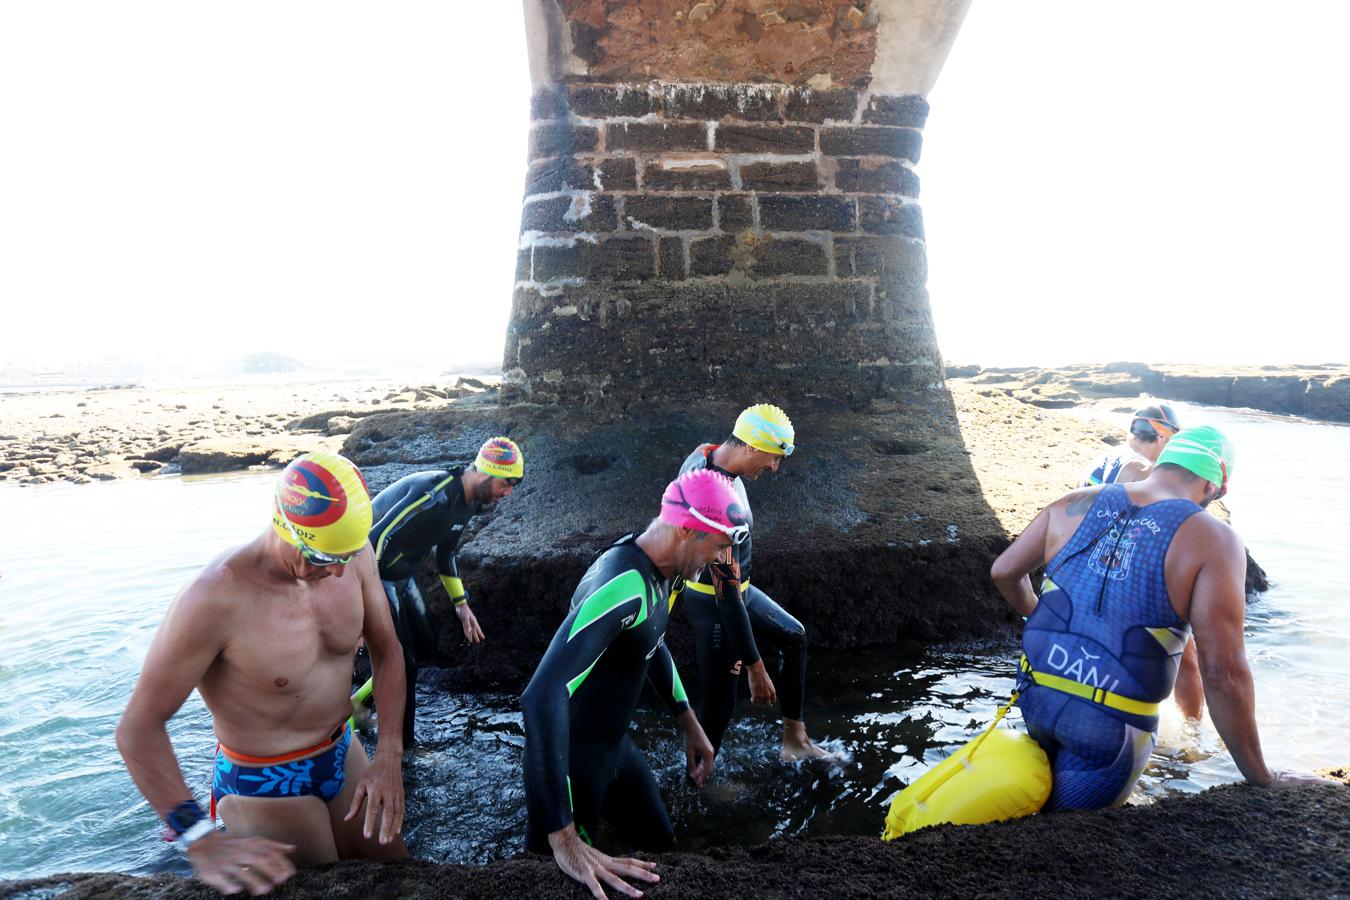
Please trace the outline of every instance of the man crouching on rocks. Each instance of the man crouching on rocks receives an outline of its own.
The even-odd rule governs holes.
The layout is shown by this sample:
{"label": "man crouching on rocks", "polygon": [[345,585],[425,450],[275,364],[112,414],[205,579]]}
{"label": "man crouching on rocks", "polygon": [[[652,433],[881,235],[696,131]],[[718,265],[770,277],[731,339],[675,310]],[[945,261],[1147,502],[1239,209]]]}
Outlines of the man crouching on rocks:
{"label": "man crouching on rocks", "polygon": [[[271,530],[212,561],[174,600],[155,636],[117,733],[118,747],[138,788],[165,822],[202,881],[226,893],[265,893],[295,874],[294,862],[319,863],[349,858],[388,859],[408,856],[400,835],[404,810],[401,763],[404,680],[402,652],[367,542],[373,514],[365,482],[354,464],[333,453],[312,453],[291,462],[277,482]],[[196,687],[212,715],[218,741],[209,818],[193,798],[174,757],[165,725]],[[386,717],[373,761],[347,726],[353,650],[363,636],[371,654],[376,698]],[[213,828],[217,807],[226,829]]]}

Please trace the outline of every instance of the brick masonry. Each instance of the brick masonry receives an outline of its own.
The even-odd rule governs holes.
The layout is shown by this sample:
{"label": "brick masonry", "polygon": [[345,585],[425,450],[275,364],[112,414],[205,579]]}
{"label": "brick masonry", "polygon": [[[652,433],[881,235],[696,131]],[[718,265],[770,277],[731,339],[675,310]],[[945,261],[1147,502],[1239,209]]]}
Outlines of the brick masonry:
{"label": "brick masonry", "polygon": [[627,407],[644,400],[757,399],[823,394],[861,409],[877,398],[939,384],[941,367],[927,299],[923,224],[915,170],[929,105],[922,97],[876,95],[844,88],[818,91],[781,84],[581,84],[540,86],[534,95],[513,307],[504,359],[504,401]]}

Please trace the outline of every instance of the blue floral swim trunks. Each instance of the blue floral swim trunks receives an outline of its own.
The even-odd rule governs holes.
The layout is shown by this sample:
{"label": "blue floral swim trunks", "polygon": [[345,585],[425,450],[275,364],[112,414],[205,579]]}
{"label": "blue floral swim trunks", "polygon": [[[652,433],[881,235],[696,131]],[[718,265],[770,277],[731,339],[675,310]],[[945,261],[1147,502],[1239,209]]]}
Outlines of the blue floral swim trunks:
{"label": "blue floral swim trunks", "polygon": [[271,798],[315,796],[328,803],[341,792],[345,781],[345,760],[351,739],[350,726],[345,722],[324,744],[278,757],[254,757],[236,753],[218,745],[215,761],[212,790],[211,814],[213,818],[220,798],[229,795]]}

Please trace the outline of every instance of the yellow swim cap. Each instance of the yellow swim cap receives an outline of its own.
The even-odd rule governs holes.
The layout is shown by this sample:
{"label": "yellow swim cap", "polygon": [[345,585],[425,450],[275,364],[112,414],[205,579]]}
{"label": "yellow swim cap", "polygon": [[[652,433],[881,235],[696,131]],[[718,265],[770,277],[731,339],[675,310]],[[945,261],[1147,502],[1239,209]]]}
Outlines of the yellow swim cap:
{"label": "yellow swim cap", "polygon": [[787,414],[777,406],[762,403],[747,408],[738,416],[732,434],[737,438],[753,448],[776,455],[790,456],[794,449],[795,430]]}
{"label": "yellow swim cap", "polygon": [[273,505],[273,525],[278,535],[288,543],[330,556],[338,557],[356,552],[367,544],[373,521],[371,501],[365,480],[355,465],[340,455],[328,452],[315,452],[303,455],[286,466],[277,482]]}
{"label": "yellow swim cap", "polygon": [[519,480],[523,478],[524,472],[523,455],[519,446],[509,438],[501,436],[488,439],[481,447],[474,464],[476,469],[484,474],[494,477]]}

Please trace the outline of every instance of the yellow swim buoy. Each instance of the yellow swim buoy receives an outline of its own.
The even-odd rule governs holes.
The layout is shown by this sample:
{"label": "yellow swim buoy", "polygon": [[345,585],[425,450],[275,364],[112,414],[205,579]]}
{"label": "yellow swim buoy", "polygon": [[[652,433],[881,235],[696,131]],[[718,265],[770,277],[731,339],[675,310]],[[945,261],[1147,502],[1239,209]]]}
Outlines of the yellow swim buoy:
{"label": "yellow swim buoy", "polygon": [[1046,754],[1036,742],[1025,733],[996,727],[1008,707],[1004,707],[989,730],[969,742],[895,796],[886,819],[883,840],[890,840],[925,827],[938,824],[981,824],[1026,816],[1038,812],[1049,798],[1052,784],[1052,772]]}

